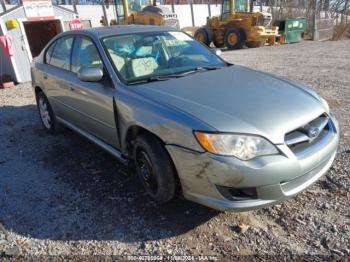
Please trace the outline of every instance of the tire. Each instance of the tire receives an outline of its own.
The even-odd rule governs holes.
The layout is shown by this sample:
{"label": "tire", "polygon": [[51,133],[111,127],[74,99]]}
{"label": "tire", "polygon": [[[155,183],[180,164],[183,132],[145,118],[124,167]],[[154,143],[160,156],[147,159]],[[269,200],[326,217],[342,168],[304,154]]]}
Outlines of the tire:
{"label": "tire", "polygon": [[241,29],[229,27],[229,28],[226,29],[224,35],[224,41],[225,45],[228,49],[233,50],[242,48],[245,39],[244,35],[244,31]]}
{"label": "tire", "polygon": [[250,48],[256,48],[261,47],[265,45],[265,41],[253,41],[249,42],[246,42],[245,45]]}
{"label": "tire", "polygon": [[151,135],[141,135],[135,139],[133,150],[133,158],[136,171],[139,178],[147,194],[155,201],[162,204],[170,201],[175,197],[176,191],[176,174],[169,155],[165,148],[158,139]]}
{"label": "tire", "polygon": [[195,35],[194,33],[194,38],[198,41],[206,45],[206,46],[210,46],[210,44],[212,41],[212,31],[206,26],[204,27],[202,27],[196,30]]}
{"label": "tire", "polygon": [[49,102],[47,98],[43,92],[39,92],[36,96],[37,106],[40,118],[43,126],[47,133],[52,134],[58,133],[62,130],[62,126],[58,123],[55,115]]}

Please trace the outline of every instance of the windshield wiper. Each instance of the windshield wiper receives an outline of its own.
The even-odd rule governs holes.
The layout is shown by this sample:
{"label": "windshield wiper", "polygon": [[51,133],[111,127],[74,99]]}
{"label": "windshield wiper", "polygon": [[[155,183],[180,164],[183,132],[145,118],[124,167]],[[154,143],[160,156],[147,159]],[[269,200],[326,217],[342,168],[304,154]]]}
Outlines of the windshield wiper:
{"label": "windshield wiper", "polygon": [[185,75],[173,74],[171,75],[160,75],[152,76],[148,78],[138,80],[130,82],[129,83],[129,84],[133,84],[146,83],[150,82],[165,81],[171,79],[178,78],[183,76]]}
{"label": "windshield wiper", "polygon": [[199,71],[203,71],[214,70],[222,68],[223,67],[213,66],[199,66],[201,67],[197,67],[192,70]]}
{"label": "windshield wiper", "polygon": [[176,78],[184,77],[185,76],[193,73],[205,71],[214,70],[222,68],[223,67],[209,66],[201,66],[177,74],[159,75],[152,76],[147,78],[133,81],[129,82],[130,86],[131,85],[142,83],[147,83],[151,82],[164,81]]}
{"label": "windshield wiper", "polygon": [[198,66],[200,67],[196,67],[187,71],[183,72],[182,75],[185,75],[198,72],[208,71],[220,69],[223,67],[213,66]]}

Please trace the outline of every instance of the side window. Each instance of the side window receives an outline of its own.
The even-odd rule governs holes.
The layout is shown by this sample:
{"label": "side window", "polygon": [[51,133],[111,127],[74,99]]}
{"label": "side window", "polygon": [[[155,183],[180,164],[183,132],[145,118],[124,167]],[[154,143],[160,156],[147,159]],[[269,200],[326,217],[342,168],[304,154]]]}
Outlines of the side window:
{"label": "side window", "polygon": [[58,39],[54,47],[53,51],[51,55],[51,59],[49,60],[49,64],[63,69],[70,70],[70,55],[73,41],[73,37],[63,37],[65,38]]}
{"label": "side window", "polygon": [[73,50],[72,59],[72,69],[71,67],[72,72],[77,73],[80,69],[82,67],[98,67],[102,69],[103,69],[103,64],[97,49],[93,42],[89,38],[83,37],[78,37],[75,42]]}
{"label": "side window", "polygon": [[45,57],[45,62],[48,64],[50,64],[51,57],[54,49],[54,47],[56,43],[53,43],[48,49],[46,52]]}

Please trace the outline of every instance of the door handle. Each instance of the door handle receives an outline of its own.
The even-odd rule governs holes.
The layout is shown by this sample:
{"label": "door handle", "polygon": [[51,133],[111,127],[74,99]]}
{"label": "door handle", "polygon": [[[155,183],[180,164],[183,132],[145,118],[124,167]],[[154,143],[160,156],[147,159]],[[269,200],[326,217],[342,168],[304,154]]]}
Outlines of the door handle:
{"label": "door handle", "polygon": [[43,77],[46,81],[48,77],[49,76],[45,73],[43,73]]}
{"label": "door handle", "polygon": [[70,91],[74,92],[75,90],[75,89],[73,85],[69,85],[69,87]]}

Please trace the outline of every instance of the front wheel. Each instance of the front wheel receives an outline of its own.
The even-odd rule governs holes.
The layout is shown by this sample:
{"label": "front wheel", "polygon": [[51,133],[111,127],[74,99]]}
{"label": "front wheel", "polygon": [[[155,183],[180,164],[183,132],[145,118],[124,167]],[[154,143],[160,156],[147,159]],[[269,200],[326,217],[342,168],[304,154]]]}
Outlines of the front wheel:
{"label": "front wheel", "polygon": [[151,135],[143,135],[136,138],[134,145],[133,152],[134,163],[138,177],[139,177],[146,192],[152,199],[159,203],[167,203],[175,197],[176,185],[176,180],[175,178],[176,174],[169,155],[165,148],[158,139]]}

